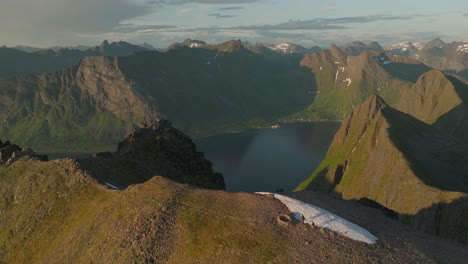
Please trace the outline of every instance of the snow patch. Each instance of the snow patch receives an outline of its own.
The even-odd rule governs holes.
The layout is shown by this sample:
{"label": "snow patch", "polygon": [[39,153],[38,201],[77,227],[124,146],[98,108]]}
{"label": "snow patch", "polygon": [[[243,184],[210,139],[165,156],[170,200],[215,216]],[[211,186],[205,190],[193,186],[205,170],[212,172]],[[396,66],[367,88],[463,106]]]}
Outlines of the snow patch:
{"label": "snow patch", "polygon": [[120,188],[110,183],[106,182],[104,182],[106,186],[110,188],[110,189],[119,190],[120,190]]}
{"label": "snow patch", "polygon": [[378,238],[365,229],[323,209],[283,195],[270,193],[259,192],[258,194],[265,195],[271,195],[282,202],[294,215],[297,220],[309,224],[324,228],[336,233],[347,237],[351,239],[369,244],[375,244]]}
{"label": "snow patch", "polygon": [[267,48],[273,51],[279,51],[283,53],[293,53],[293,49],[292,51],[293,45],[289,43],[280,43],[282,44],[274,45],[268,45]]}
{"label": "snow patch", "polygon": [[352,79],[350,78],[346,78],[348,79],[343,80],[343,82],[348,82],[348,86],[347,84],[348,88],[351,84],[352,82]]}
{"label": "snow patch", "polygon": [[468,44],[461,44],[463,45],[459,45],[457,49],[458,52],[468,53]]}

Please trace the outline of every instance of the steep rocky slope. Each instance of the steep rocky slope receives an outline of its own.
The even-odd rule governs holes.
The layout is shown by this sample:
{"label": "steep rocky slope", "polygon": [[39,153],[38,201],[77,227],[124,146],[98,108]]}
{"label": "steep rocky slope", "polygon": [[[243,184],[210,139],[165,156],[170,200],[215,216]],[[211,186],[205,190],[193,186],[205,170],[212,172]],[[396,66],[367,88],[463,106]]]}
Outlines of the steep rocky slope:
{"label": "steep rocky slope", "polygon": [[46,145],[56,145],[75,147],[91,140],[88,146],[98,143],[108,144],[117,138],[121,138],[131,130],[135,124],[145,121],[151,122],[159,118],[158,113],[151,102],[151,98],[142,95],[122,73],[119,67],[117,58],[98,57],[82,59],[79,65],[62,72],[44,75],[20,77],[0,80],[0,117],[2,124],[0,131],[0,136],[22,143],[28,142],[40,147]]}
{"label": "steep rocky slope", "polygon": [[313,114],[328,118],[341,119],[351,111],[352,107],[362,103],[369,95],[377,95],[381,96],[387,100],[393,105],[397,104],[401,94],[404,90],[410,87],[418,78],[422,74],[430,69],[430,68],[414,60],[399,56],[394,55],[390,56],[384,53],[373,51],[368,49],[356,56],[349,56],[343,50],[333,44],[330,50],[324,50],[318,53],[309,54],[301,61],[301,65],[310,69],[313,73],[315,77],[317,86],[317,94],[315,100],[308,108],[309,114]]}
{"label": "steep rocky slope", "polygon": [[310,189],[336,193],[346,200],[359,200],[364,198],[394,212],[393,216],[420,230],[468,243],[468,217],[466,209],[468,205],[468,146],[460,141],[408,115],[391,108],[379,97],[372,96],[357,108],[344,120],[340,129],[337,133],[324,160],[311,177],[302,183],[296,190]]}
{"label": "steep rocky slope", "polygon": [[426,123],[431,124],[438,128],[447,132],[451,135],[457,137],[468,143],[468,107],[466,103],[468,99],[468,86],[457,79],[447,75],[439,70],[433,70],[423,75],[414,86],[404,92],[399,103],[398,109],[413,116]]}
{"label": "steep rocky slope", "polygon": [[[93,171],[82,168],[80,160],[64,159],[46,162],[22,157],[7,166],[0,166],[0,261],[8,263],[43,263],[91,262],[184,263],[281,263],[366,262],[397,263],[419,262],[428,263],[461,263],[468,257],[466,247],[456,243],[409,231],[376,211],[351,202],[343,202],[305,192],[300,194],[303,199],[329,209],[342,210],[341,214],[374,233],[380,239],[376,245],[370,245],[352,240],[323,229],[295,222],[277,223],[279,215],[291,214],[283,204],[276,200],[256,194],[238,193],[199,189],[191,185],[176,183],[164,177],[156,176],[138,185],[131,185],[123,191],[112,190],[97,182]],[[157,152],[174,162],[186,163],[193,153],[188,153],[185,146],[190,144],[164,122],[159,122],[156,127],[146,128],[134,133],[121,143],[118,151],[112,155],[100,154],[102,165],[106,165],[105,159],[134,159],[151,167],[163,160],[145,158],[147,154]],[[155,143],[154,136],[170,137],[170,147]],[[132,170],[127,177],[139,177],[140,170]],[[199,159],[201,167],[205,166],[205,161]],[[116,171],[108,170],[109,176]],[[180,150],[176,156],[174,149]]]}
{"label": "steep rocky slope", "polygon": [[99,153],[90,158],[78,160],[80,167],[102,183],[110,184],[119,188],[125,188],[132,184],[142,183],[148,180],[155,175],[162,175],[179,182],[186,183],[207,188],[218,189],[225,189],[225,184],[222,174],[212,172],[212,163],[204,158],[203,153],[197,152],[194,144],[191,139],[175,128],[166,120],[162,120],[151,125],[145,125],[127,136],[125,140],[121,141],[118,145],[117,151],[113,153],[109,152]]}
{"label": "steep rocky slope", "polygon": [[115,58],[101,57],[89,57],[84,59],[76,66],[65,71],[43,75],[0,79],[0,119],[3,123],[0,132],[0,136],[21,143],[41,147],[41,145],[56,146],[79,146],[84,142],[91,144],[108,144],[116,142],[138,124],[144,121],[151,122],[163,116],[172,120],[176,126],[193,135],[201,135],[236,130],[246,127],[264,125],[275,121],[280,117],[303,110],[312,102],[314,95],[308,92],[315,90],[313,77],[309,71],[292,64],[290,58],[285,58],[283,63],[278,63],[244,49],[239,42],[233,41],[205,49],[181,48],[162,53],[156,51],[139,53],[132,56]]}

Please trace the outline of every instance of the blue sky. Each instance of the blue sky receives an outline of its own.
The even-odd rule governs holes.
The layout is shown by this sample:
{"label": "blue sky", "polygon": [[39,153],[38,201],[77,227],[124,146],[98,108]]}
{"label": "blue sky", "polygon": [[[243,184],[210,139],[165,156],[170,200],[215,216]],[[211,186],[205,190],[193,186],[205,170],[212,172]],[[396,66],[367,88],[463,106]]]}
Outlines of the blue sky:
{"label": "blue sky", "polygon": [[44,47],[56,45],[74,45],[78,44],[95,45],[106,39],[110,41],[124,40],[134,43],[146,42],[157,47],[165,47],[174,42],[179,42],[186,38],[200,39],[212,43],[216,43],[233,39],[273,43],[292,42],[307,46],[327,46],[331,43],[343,44],[358,40],[366,42],[375,40],[387,45],[402,41],[424,41],[439,37],[446,41],[468,40],[468,0],[454,0],[439,1],[427,0],[391,0],[387,1],[375,0],[233,0],[48,0],[1,0],[0,19],[0,45],[4,44],[10,46],[18,44]]}

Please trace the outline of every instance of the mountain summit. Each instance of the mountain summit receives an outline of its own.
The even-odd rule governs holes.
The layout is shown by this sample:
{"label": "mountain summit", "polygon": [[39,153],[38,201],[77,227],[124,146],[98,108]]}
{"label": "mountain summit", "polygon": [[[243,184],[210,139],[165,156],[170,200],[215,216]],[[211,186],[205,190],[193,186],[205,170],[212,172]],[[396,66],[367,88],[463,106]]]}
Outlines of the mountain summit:
{"label": "mountain summit", "polygon": [[438,130],[408,115],[391,108],[379,97],[371,96],[348,116],[337,133],[324,160],[311,177],[302,183],[296,190],[309,189],[335,193],[347,200],[368,199],[396,213],[399,220],[409,224],[418,229],[434,234],[455,239],[467,243],[468,226],[466,226],[466,217],[458,213],[468,206],[468,146]]}

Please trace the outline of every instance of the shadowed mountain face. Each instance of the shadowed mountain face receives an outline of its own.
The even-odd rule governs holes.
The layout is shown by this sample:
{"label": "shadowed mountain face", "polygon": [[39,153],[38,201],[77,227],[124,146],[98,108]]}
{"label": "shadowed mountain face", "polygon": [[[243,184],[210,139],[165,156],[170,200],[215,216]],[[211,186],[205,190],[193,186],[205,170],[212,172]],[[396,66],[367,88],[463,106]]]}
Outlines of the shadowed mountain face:
{"label": "shadowed mountain face", "polygon": [[213,189],[225,189],[225,185],[223,177],[221,174],[213,172],[211,162],[205,159],[203,153],[197,152],[194,144],[191,139],[178,130],[171,126],[167,120],[162,120],[151,125],[140,128],[127,136],[126,139],[118,144],[117,151],[113,153],[107,152],[103,153],[99,153],[87,159],[78,160],[81,169],[86,171],[101,183],[106,183],[125,188],[132,184],[136,184],[146,182],[155,175],[164,175],[169,178],[178,182],[187,183],[201,187]]}
{"label": "shadowed mountain face", "polygon": [[139,51],[146,51],[147,49],[137,45],[133,45],[123,41],[110,43],[105,40],[101,45],[83,50],[64,48],[55,51],[50,49],[46,50],[40,50],[32,52],[26,52],[12,48],[0,47],[0,77],[5,77],[32,74],[38,74],[50,72],[59,71],[71,66],[79,62],[83,58],[91,56],[127,56]]}
{"label": "shadowed mountain face", "polygon": [[468,86],[457,79],[446,75],[438,70],[433,70],[423,75],[414,86],[406,91],[403,95],[399,104],[398,109],[415,117],[424,122],[447,132],[449,135],[454,136],[468,143],[468,108],[467,104],[468,96]]}
{"label": "shadowed mountain face", "polygon": [[[421,230],[466,242],[468,228],[465,215],[456,213],[452,215],[443,214],[438,208],[437,204],[450,204],[439,208],[451,208],[449,212],[457,212],[449,205],[458,200],[465,199],[468,191],[468,146],[460,141],[408,115],[391,108],[379,97],[370,97],[344,120],[340,129],[337,133],[327,154],[319,167],[310,178],[303,182],[297,189],[310,189],[337,193],[347,200],[367,198],[401,215],[401,221],[410,223]],[[423,220],[425,215],[440,215],[444,219],[454,219],[451,223],[438,221],[437,218]],[[465,202],[459,202],[457,206],[458,210],[466,207]]]}

